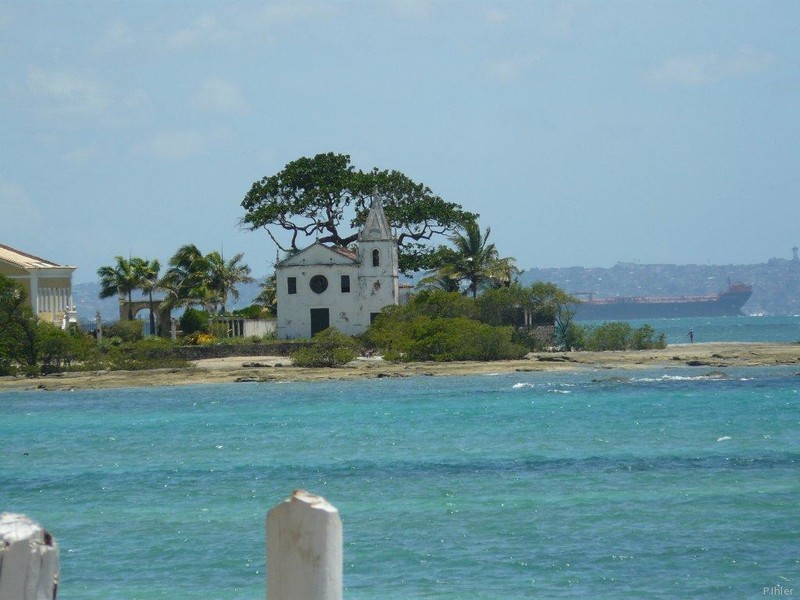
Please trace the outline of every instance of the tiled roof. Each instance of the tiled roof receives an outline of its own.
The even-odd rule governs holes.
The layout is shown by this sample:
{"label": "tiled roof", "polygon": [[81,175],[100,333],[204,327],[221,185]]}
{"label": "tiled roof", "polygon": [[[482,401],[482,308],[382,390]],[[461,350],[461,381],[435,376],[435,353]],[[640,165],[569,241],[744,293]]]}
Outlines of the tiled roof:
{"label": "tiled roof", "polygon": [[58,268],[63,268],[65,267],[34,255],[29,254],[2,244],[0,244],[0,260],[25,269]]}
{"label": "tiled roof", "polygon": [[339,246],[329,246],[329,250],[330,249],[348,258],[355,260],[358,258],[358,253],[347,248]]}

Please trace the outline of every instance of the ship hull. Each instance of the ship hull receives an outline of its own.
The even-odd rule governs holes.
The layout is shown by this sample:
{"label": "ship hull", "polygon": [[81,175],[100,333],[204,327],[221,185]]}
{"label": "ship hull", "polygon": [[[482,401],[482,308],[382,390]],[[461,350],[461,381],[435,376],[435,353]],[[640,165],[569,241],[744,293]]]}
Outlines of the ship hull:
{"label": "ship hull", "polygon": [[728,291],[715,296],[680,299],[633,299],[623,298],[591,302],[583,302],[575,306],[575,320],[634,320],[663,318],[741,316],[741,309],[753,292],[747,291]]}

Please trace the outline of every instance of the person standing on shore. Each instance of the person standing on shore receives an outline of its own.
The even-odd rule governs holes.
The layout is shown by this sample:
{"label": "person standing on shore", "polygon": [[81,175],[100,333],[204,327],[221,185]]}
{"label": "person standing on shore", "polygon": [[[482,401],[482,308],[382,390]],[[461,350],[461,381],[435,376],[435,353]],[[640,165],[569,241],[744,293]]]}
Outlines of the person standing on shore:
{"label": "person standing on shore", "polygon": [[690,328],[689,332],[687,334],[690,340],[690,343],[693,343],[694,337],[693,328]]}

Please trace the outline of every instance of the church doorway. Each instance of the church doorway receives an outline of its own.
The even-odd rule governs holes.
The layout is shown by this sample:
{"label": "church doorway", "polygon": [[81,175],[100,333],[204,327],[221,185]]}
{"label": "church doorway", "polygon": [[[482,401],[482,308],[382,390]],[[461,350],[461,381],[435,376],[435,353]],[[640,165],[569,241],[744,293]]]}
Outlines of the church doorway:
{"label": "church doorway", "polygon": [[312,338],[317,333],[328,328],[330,323],[329,310],[328,308],[312,308],[310,311],[311,333]]}

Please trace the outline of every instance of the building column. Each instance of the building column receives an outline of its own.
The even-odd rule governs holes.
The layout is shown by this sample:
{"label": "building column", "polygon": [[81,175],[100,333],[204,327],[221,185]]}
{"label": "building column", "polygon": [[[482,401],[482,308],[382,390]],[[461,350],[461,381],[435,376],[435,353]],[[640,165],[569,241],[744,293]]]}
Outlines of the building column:
{"label": "building column", "polygon": [[35,268],[30,271],[30,301],[33,312],[35,316],[38,316],[40,303],[39,302],[38,272]]}

